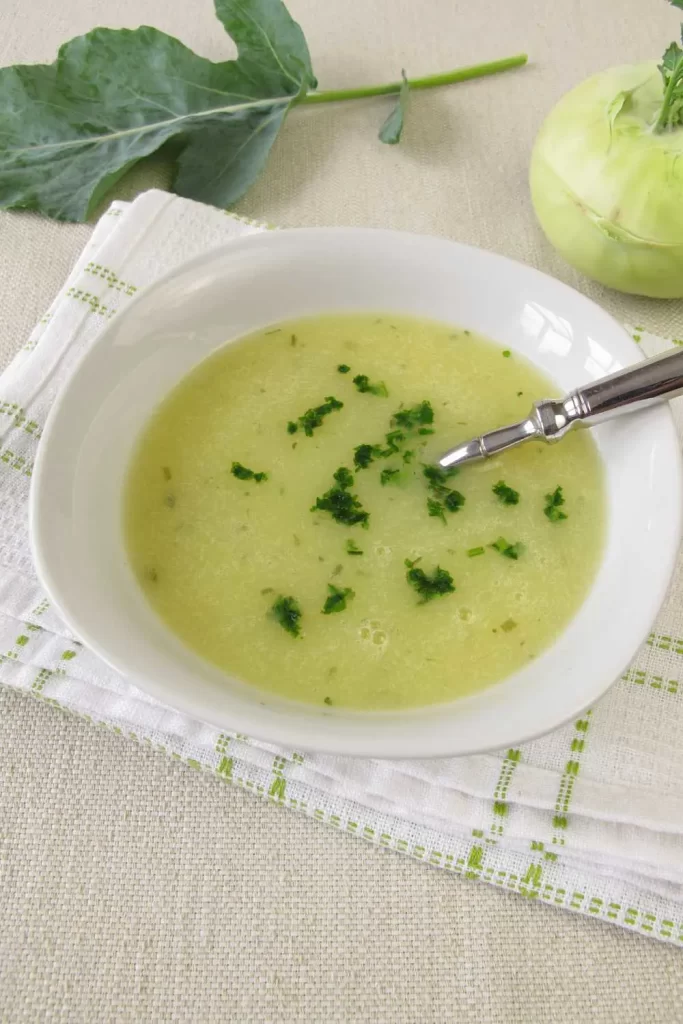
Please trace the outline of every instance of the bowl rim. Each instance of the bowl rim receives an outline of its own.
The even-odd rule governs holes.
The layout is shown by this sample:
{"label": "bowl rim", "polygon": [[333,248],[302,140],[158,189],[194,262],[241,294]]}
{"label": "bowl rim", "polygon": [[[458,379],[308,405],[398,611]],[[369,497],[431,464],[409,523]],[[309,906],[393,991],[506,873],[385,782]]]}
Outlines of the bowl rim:
{"label": "bowl rim", "polygon": [[[436,744],[423,729],[420,740],[411,737],[409,750],[398,739],[377,734],[368,739],[356,737],[326,739],[325,729],[312,734],[301,719],[281,718],[275,729],[261,728],[262,715],[255,707],[253,715],[231,714],[231,722],[219,724],[210,704],[189,695],[170,694],[156,679],[130,671],[120,659],[111,655],[106,645],[79,625],[78,617],[62,598],[59,584],[52,573],[50,556],[46,541],[46,507],[50,503],[44,492],[45,468],[50,458],[52,436],[84,369],[119,328],[123,318],[133,318],[138,307],[154,293],[177,278],[219,260],[227,254],[238,258],[240,251],[278,239],[275,245],[286,244],[290,238],[354,237],[360,242],[363,236],[383,237],[389,244],[392,239],[441,245],[482,255],[503,267],[514,267],[581,302],[587,310],[609,318],[629,344],[634,363],[645,357],[620,323],[596,302],[548,274],[500,254],[438,236],[380,228],[350,227],[278,229],[241,236],[185,261],[139,291],[127,306],[103,327],[92,345],[80,356],[50,410],[37,453],[29,499],[29,526],[31,547],[37,575],[53,607],[85,645],[130,682],[169,707],[220,728],[250,734],[263,741],[310,751],[337,755],[382,758],[428,758],[458,756],[484,752],[524,743],[558,729],[593,705],[617,681],[650,630],[667,594],[675,568],[683,527],[683,465],[679,457],[671,465],[671,489],[677,500],[670,521],[675,536],[665,565],[661,565],[657,585],[643,611],[643,629],[631,640],[629,657],[609,679],[598,686],[589,700],[581,700],[549,724],[530,726],[527,731],[512,727],[507,734],[503,728],[493,743],[472,742],[471,746],[459,745],[456,753],[446,740]],[[662,425],[678,452],[679,444],[670,407],[662,405]],[[386,713],[378,711],[357,712],[359,718],[379,723]],[[552,649],[568,627],[569,622],[548,649]],[[405,714],[417,713],[428,708],[405,709]],[[205,361],[205,354],[195,364]],[[302,703],[302,710],[312,707]]]}

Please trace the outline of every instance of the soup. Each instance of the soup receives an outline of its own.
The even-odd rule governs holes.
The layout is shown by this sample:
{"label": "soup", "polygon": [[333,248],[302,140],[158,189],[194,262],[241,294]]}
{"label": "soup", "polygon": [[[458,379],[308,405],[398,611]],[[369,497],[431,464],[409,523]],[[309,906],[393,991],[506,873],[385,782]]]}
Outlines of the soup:
{"label": "soup", "polygon": [[125,494],[125,534],[131,565],[156,613],[185,644],[232,676],[283,696],[315,704],[358,709],[397,709],[450,701],[504,679],[541,653],[570,621],[589,589],[599,563],[606,528],[602,462],[589,432],[576,432],[555,446],[532,442],[489,461],[469,464],[450,476],[433,465],[435,456],[462,440],[525,416],[534,400],[555,396],[558,389],[523,358],[469,331],[403,316],[326,315],[279,325],[225,346],[193,370],[161,404],[144,430],[131,463]]}

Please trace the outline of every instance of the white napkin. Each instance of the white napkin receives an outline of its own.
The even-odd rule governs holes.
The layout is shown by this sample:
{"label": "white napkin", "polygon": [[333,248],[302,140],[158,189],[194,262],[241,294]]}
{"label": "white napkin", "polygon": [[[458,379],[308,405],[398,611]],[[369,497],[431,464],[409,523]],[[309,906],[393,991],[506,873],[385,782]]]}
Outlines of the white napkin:
{"label": "white napkin", "polygon": [[[539,740],[499,753],[446,760],[391,762],[337,758],[279,749],[238,734],[224,733],[162,705],[133,687],[77,642],[47,602],[32,568],[27,529],[27,500],[34,457],[48,411],[79,355],[95,341],[102,326],[139,290],[190,257],[262,226],[156,190],[130,204],[116,203],[105,214],[60,294],[0,382],[0,653],[0,681],[166,751],[196,770],[205,770],[330,825],[441,868],[628,927],[661,940],[683,944],[683,565],[651,636],[628,671],[593,709],[575,722]],[[635,327],[648,354],[664,349],[667,343]]]}

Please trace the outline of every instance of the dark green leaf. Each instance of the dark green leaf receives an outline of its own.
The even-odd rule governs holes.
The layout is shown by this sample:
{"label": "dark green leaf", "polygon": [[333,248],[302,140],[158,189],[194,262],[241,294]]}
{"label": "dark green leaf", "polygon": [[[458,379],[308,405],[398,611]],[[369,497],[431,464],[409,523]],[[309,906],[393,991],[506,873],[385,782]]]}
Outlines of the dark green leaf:
{"label": "dark green leaf", "polygon": [[407,110],[409,95],[409,84],[404,71],[402,71],[402,77],[403,81],[401,87],[395,106],[386,119],[379,131],[379,139],[384,143],[392,145],[399,143],[404,125],[404,121]]}
{"label": "dark green leaf", "polygon": [[216,14],[227,32],[237,45],[239,69],[246,79],[258,84],[268,94],[276,95],[284,90],[291,95],[298,93],[303,83],[312,90],[318,85],[313,73],[308,48],[301,28],[291,17],[282,0],[214,0]]}
{"label": "dark green leaf", "polygon": [[215,64],[195,54],[176,39],[151,27],[115,30],[99,28],[62,46],[53,65],[21,65],[0,69],[0,203],[1,207],[35,209],[62,220],[85,220],[104,195],[133,164],[173,139],[178,155],[174,188],[178,193],[224,207],[235,202],[259,174],[292,100],[315,84],[305,40],[280,0],[215,0],[218,15],[237,45],[239,59]]}

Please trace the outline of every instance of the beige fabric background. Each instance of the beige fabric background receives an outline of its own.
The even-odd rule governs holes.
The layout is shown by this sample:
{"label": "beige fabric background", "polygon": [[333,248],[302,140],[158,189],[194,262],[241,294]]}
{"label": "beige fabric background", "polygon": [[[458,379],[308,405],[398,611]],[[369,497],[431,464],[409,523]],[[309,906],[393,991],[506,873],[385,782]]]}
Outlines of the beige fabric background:
{"label": "beige fabric background", "polygon": [[[634,1021],[650,1024],[679,1019],[683,993],[683,963],[676,949],[433,870],[326,829],[17,694],[0,689],[0,1021],[122,1021],[357,1022],[466,1022],[512,1024]],[[552,254],[534,226],[525,185],[529,148],[544,113],[568,86],[605,65],[659,55],[678,29],[678,18],[663,0],[420,0],[291,0],[290,8],[304,27],[323,88],[384,80],[404,67],[413,75],[528,50],[535,64],[521,72],[415,97],[403,146],[382,148],[374,136],[387,108],[384,100],[294,112],[276,148],[266,173],[240,207],[241,212],[285,225],[370,224],[433,232],[488,247],[541,267],[587,292],[622,318],[664,333],[683,334],[683,304],[619,298],[581,280]],[[208,0],[3,0],[0,4],[0,63],[51,60],[60,41],[95,26],[150,23],[175,34],[206,56],[222,60],[228,47]],[[90,230],[11,213],[0,217],[0,365],[21,343],[60,285]],[[166,181],[166,168],[160,162],[128,179],[119,195]]]}

